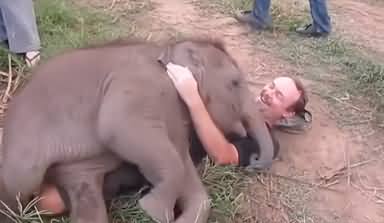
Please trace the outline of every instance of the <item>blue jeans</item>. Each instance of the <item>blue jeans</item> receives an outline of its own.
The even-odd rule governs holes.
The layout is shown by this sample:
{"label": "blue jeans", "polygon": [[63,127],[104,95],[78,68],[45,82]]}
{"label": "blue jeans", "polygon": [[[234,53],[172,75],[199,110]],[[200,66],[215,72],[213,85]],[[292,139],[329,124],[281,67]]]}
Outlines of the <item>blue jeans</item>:
{"label": "blue jeans", "polygon": [[29,51],[38,50],[40,49],[40,39],[37,27],[33,4],[32,0],[0,0],[0,42],[7,40],[9,47],[10,51],[16,53],[24,53]]}
{"label": "blue jeans", "polygon": [[[313,21],[313,28],[318,32],[324,32],[328,33],[331,32],[331,24],[327,9],[326,0],[309,0],[312,19]],[[254,0],[252,14],[256,19],[258,23],[267,25],[271,25],[271,17],[269,13],[271,0]]]}

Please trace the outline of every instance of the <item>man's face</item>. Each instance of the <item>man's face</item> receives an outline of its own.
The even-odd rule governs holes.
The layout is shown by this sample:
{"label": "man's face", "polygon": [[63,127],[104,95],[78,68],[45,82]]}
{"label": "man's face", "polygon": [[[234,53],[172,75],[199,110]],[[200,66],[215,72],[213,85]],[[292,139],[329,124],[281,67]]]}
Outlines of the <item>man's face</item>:
{"label": "man's face", "polygon": [[259,102],[262,106],[261,110],[263,113],[265,118],[270,122],[274,122],[282,118],[287,117],[294,115],[293,112],[288,111],[288,108],[296,102],[300,98],[300,93],[297,88],[294,81],[288,77],[278,77],[268,84],[264,86],[264,87],[261,91],[259,98]]}

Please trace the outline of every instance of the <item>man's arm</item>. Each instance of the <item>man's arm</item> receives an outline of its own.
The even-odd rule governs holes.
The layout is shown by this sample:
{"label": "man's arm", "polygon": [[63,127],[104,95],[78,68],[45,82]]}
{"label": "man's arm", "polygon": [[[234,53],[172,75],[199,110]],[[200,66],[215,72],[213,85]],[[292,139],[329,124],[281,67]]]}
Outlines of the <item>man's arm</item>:
{"label": "man's arm", "polygon": [[218,164],[238,164],[238,154],[236,149],[233,144],[229,143],[218,128],[215,125],[206,109],[204,104],[199,95],[192,104],[188,104],[188,106],[194,126],[194,127],[201,142],[206,151],[214,162]]}
{"label": "man's arm", "polygon": [[188,106],[195,129],[200,140],[209,157],[214,160],[215,163],[220,164],[238,164],[238,154],[237,150],[233,144],[229,143],[221,132],[216,126],[210,116],[199,94],[196,81],[188,69],[177,65],[167,64],[168,74],[172,80],[179,94],[186,104]]}

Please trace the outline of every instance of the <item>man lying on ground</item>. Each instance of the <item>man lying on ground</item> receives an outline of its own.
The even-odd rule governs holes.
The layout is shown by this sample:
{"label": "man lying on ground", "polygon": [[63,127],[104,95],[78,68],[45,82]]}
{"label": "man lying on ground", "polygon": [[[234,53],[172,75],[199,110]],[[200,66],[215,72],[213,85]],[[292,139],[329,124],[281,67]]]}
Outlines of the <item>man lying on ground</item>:
{"label": "man lying on ground", "polygon": [[[191,72],[186,68],[178,65],[168,64],[167,69],[168,74],[182,99],[186,103],[191,115],[195,130],[201,142],[209,157],[217,164],[233,164],[241,166],[246,165],[249,159],[247,156],[251,151],[250,147],[254,146],[254,141],[247,138],[229,142],[215,125],[212,120],[199,94],[197,84]],[[295,118],[302,121],[298,126],[289,126],[294,129],[305,125],[304,114],[311,114],[304,109],[308,101],[307,95],[302,83],[298,79],[287,77],[277,77],[270,83],[265,85],[261,91],[260,95],[256,98],[257,102],[266,122],[270,129],[286,127],[284,123],[291,118]],[[67,209],[56,187],[52,185],[43,185],[39,196],[43,197],[38,206],[39,209],[48,211],[55,215],[64,213]]]}

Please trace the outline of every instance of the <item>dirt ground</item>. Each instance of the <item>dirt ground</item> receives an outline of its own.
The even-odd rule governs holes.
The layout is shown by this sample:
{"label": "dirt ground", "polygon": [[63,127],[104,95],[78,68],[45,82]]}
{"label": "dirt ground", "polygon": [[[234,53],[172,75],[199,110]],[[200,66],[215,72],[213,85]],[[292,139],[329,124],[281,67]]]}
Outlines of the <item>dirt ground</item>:
{"label": "dirt ground", "polygon": [[333,10],[332,17],[336,24],[335,30],[341,35],[350,39],[354,43],[364,48],[368,48],[372,50],[381,53],[382,56],[384,52],[384,17],[381,12],[384,6],[383,0],[374,2],[367,0],[359,1],[347,0],[331,1],[331,9]]}
{"label": "dirt ground", "polygon": [[[312,113],[314,118],[311,130],[303,135],[294,135],[283,133],[277,134],[282,145],[281,154],[271,170],[273,174],[286,177],[316,187],[315,191],[307,207],[320,220],[307,222],[380,223],[384,222],[384,175],[380,171],[384,169],[383,154],[383,129],[370,125],[363,125],[352,128],[343,128],[338,125],[334,116],[328,111],[334,109],[331,104],[311,90],[319,83],[313,80],[303,80],[310,91],[309,109]],[[253,90],[256,94],[263,83],[267,83],[277,76],[284,75],[297,75],[301,74],[300,68],[285,60],[276,52],[265,50],[249,38],[250,28],[240,24],[234,19],[218,12],[206,14],[198,5],[199,0],[151,0],[152,10],[147,14],[139,18],[138,25],[149,30],[151,34],[150,38],[163,38],[177,35],[177,33],[215,36],[224,40],[232,54],[255,85]],[[367,49],[380,55],[384,55],[384,2],[369,0],[335,0],[329,2],[329,8],[334,26],[334,35],[342,36],[360,47]],[[248,193],[243,209],[243,213],[253,217],[245,222],[300,222],[289,220],[288,213],[293,208],[268,197],[270,196],[255,178],[255,184],[249,186]],[[141,1],[133,0],[81,0],[87,2],[87,4],[106,8],[112,12],[128,2],[136,2],[139,6]],[[256,199],[265,199],[270,202],[266,205]],[[306,194],[297,194],[302,197]]]}

